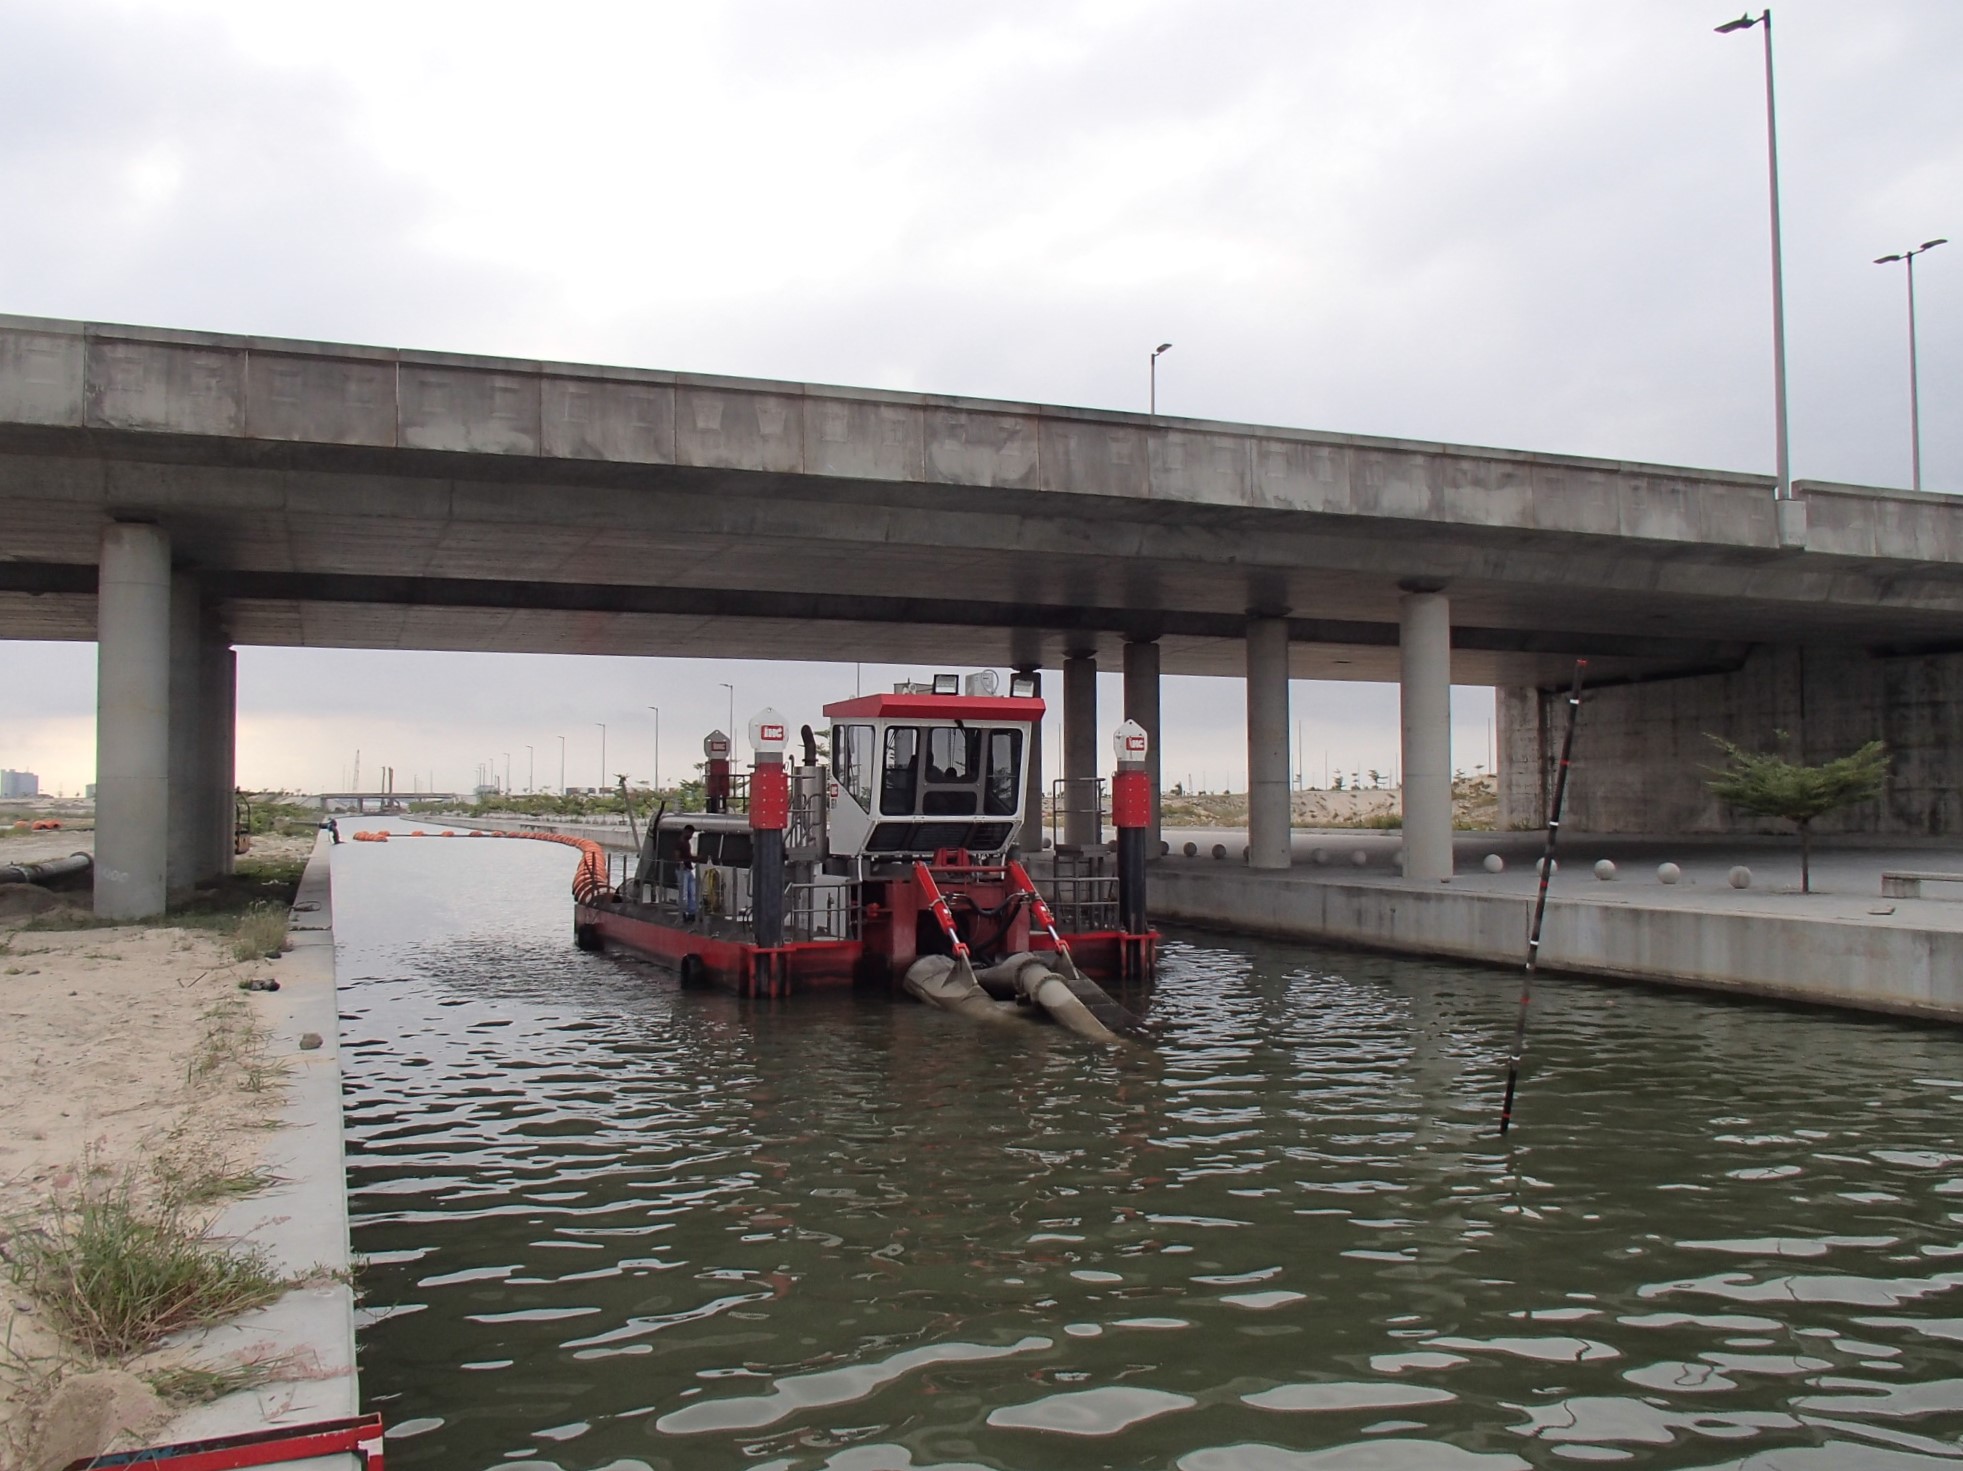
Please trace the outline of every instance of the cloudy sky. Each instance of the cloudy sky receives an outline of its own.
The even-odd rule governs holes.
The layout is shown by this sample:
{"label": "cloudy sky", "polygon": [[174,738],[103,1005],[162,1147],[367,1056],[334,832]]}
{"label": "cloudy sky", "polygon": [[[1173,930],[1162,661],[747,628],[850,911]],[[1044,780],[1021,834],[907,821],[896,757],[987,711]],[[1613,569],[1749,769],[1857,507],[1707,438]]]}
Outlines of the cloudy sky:
{"label": "cloudy sky", "polygon": [[[972,5],[786,0],[718,5],[0,1],[0,311],[1142,409],[1149,347],[1161,340],[1160,407],[1187,415],[1769,472],[1772,460],[1763,72],[1758,32],[1717,37],[1723,0],[1405,0],[1398,5],[1072,0]],[[1872,258],[1963,227],[1963,6],[1950,0],[1784,0],[1777,25],[1794,466],[1800,478],[1905,486],[1909,472],[1904,279]],[[529,742],[537,780],[592,781],[606,721],[610,769],[653,774],[652,706],[658,704],[669,779],[707,727],[769,700],[802,719],[852,686],[856,671],[683,661],[509,658],[242,649],[240,779],[312,787],[385,763],[450,787],[510,750],[519,787]],[[71,788],[90,778],[94,695],[90,647],[0,646],[0,760]],[[1963,237],[1918,269],[1926,488],[1963,490]],[[1396,754],[1394,691],[1302,684],[1295,701],[1308,768],[1388,769]],[[1169,681],[1167,778],[1240,785],[1245,763],[1237,684]],[[1468,689],[1455,705],[1458,764],[1485,761],[1491,697]]]}

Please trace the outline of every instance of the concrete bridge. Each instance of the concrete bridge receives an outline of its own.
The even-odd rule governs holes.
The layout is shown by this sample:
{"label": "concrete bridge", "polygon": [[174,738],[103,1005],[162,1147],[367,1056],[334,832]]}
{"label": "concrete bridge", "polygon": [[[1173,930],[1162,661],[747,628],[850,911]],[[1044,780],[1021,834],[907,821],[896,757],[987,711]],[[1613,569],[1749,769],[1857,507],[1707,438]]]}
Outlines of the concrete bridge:
{"label": "concrete bridge", "polygon": [[1288,678],[1394,679],[1403,685],[1407,852],[1413,877],[1449,876],[1449,684],[1499,685],[1506,813],[1530,821],[1545,784],[1546,697],[1581,655],[1610,693],[1594,705],[1591,759],[1622,775],[1595,797],[1597,826],[1625,826],[1658,804],[1695,807],[1702,730],[1766,740],[1775,720],[1823,743],[1873,724],[1898,747],[1901,802],[1876,820],[1919,830],[1963,831],[1951,738],[1963,710],[1963,504],[1949,498],[1800,482],[1798,503],[1775,504],[1770,477],[1003,402],[0,316],[0,637],[96,639],[100,652],[98,905],[105,914],[139,915],[227,861],[216,813],[230,792],[234,644],[621,653],[1062,668],[1066,777],[1095,773],[1103,743],[1093,680],[1098,664],[1124,666],[1127,713],[1156,731],[1161,671],[1246,678],[1253,864],[1287,864]]}

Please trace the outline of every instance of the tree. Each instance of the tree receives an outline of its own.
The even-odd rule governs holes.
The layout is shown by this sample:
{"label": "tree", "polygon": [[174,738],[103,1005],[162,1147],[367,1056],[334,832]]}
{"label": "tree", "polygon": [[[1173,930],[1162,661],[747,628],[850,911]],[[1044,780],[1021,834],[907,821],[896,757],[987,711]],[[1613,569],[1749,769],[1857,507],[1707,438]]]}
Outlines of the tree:
{"label": "tree", "polygon": [[[1885,787],[1890,758],[1882,741],[1871,741],[1849,755],[1813,767],[1788,761],[1774,753],[1751,753],[1722,738],[1711,734],[1708,738],[1725,754],[1725,765],[1708,769],[1707,786],[1721,801],[1754,813],[1795,822],[1801,842],[1802,892],[1810,894],[1810,822],[1830,810],[1879,796]],[[1782,730],[1774,734],[1782,744],[1787,738]]]}

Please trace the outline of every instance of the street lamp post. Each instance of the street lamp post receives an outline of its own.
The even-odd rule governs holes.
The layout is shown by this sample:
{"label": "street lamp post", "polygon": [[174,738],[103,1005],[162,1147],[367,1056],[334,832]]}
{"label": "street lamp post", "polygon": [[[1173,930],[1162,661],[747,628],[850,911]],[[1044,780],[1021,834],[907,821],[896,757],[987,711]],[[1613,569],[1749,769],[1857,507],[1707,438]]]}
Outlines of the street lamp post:
{"label": "street lamp post", "polygon": [[1170,350],[1173,344],[1167,342],[1159,345],[1151,352],[1149,360],[1149,412],[1156,416],[1156,364],[1158,357]]}
{"label": "street lamp post", "polygon": [[654,787],[657,792],[661,789],[660,774],[659,727],[660,708],[651,705],[647,707],[654,713]]}
{"label": "street lamp post", "polygon": [[1717,33],[1727,34],[1759,26],[1763,28],[1770,203],[1775,389],[1776,475],[1775,500],[1792,500],[1789,453],[1781,238],[1772,47],[1772,18],[1769,6],[1755,19],[1748,14],[1715,28]]}
{"label": "street lamp post", "polygon": [[1906,267],[1909,333],[1908,337],[1911,414],[1912,488],[1919,492],[1922,488],[1919,419],[1919,396],[1914,279],[1914,260],[1916,256],[1947,242],[1947,237],[1938,237],[1906,251],[1877,258],[1876,264],[1903,262]]}
{"label": "street lamp post", "polygon": [[535,790],[535,766],[534,747],[528,743],[525,747],[528,754],[528,778],[527,795],[532,794]]}
{"label": "street lamp post", "polygon": [[510,769],[511,753],[507,752],[503,754],[505,764],[504,777],[504,789],[506,796],[511,794],[511,776]]}
{"label": "street lamp post", "polygon": [[600,731],[600,776],[599,789],[602,793],[607,789],[606,768],[606,724],[602,722],[595,722]]}
{"label": "street lamp post", "polygon": [[566,793],[566,736],[558,736],[561,746],[560,776],[561,778],[559,791],[562,798]]}
{"label": "street lamp post", "polygon": [[734,703],[733,684],[722,682],[718,683],[729,692],[729,710],[727,731],[733,747],[734,743],[734,722],[733,715]]}

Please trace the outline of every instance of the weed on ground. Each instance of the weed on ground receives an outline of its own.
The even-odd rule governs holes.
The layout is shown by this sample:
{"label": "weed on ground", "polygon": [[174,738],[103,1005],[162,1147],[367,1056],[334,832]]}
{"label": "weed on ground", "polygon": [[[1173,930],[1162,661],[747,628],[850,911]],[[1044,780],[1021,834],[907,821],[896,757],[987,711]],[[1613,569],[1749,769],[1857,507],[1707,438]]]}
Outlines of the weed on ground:
{"label": "weed on ground", "polygon": [[189,1205],[168,1196],[145,1202],[128,1176],[109,1184],[86,1176],[73,1198],[56,1197],[49,1215],[39,1223],[16,1223],[9,1232],[4,1255],[13,1283],[36,1299],[63,1337],[86,1352],[105,1359],[127,1358],[175,1331],[221,1321],[275,1299],[286,1286],[261,1250],[216,1238]]}

